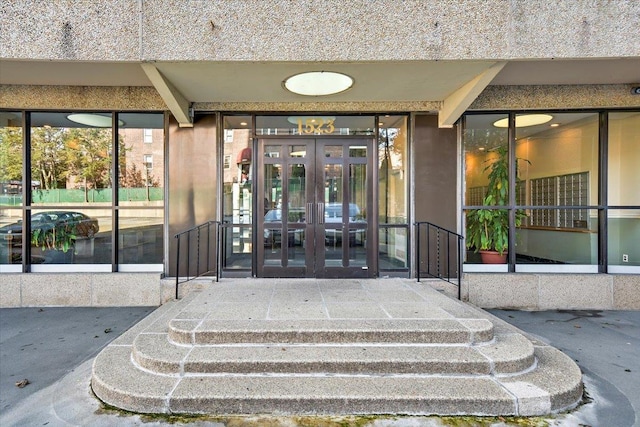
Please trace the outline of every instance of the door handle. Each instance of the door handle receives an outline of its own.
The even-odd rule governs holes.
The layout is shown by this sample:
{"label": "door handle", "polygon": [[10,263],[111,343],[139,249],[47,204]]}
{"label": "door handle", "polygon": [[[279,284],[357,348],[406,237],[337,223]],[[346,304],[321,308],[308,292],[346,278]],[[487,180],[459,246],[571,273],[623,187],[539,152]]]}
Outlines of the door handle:
{"label": "door handle", "polygon": [[324,203],[318,203],[318,224],[324,224]]}
{"label": "door handle", "polygon": [[307,224],[312,224],[314,223],[313,218],[313,203],[307,203],[306,206],[306,211],[305,213]]}

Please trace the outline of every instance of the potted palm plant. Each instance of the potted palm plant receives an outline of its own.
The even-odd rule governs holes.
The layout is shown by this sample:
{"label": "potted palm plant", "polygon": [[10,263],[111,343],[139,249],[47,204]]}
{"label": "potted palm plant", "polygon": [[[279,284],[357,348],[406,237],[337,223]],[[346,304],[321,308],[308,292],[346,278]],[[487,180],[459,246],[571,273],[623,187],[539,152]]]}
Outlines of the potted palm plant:
{"label": "potted palm plant", "polygon": [[[508,209],[499,207],[508,206],[508,171],[509,167],[507,147],[502,146],[495,150],[496,155],[495,159],[487,160],[488,164],[484,170],[488,175],[489,182],[483,200],[483,205],[496,207],[498,209],[478,209],[468,211],[466,215],[466,225],[467,229],[466,242],[467,248],[480,253],[483,263],[505,263],[508,249],[509,227]],[[515,226],[520,226],[526,215],[523,210],[516,210]]]}

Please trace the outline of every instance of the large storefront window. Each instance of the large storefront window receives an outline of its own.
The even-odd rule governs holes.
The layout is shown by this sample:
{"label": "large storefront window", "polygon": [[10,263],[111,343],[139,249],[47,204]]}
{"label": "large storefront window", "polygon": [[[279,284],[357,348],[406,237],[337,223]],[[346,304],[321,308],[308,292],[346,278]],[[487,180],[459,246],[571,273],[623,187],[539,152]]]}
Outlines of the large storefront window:
{"label": "large storefront window", "polygon": [[[5,215],[9,214],[12,222],[3,227],[4,234],[11,234],[11,248],[3,248],[3,252],[12,253],[4,259],[24,266],[31,271],[112,271],[115,258],[119,270],[127,270],[126,264],[144,264],[143,271],[162,271],[163,258],[164,114],[122,114],[117,117],[118,134],[114,137],[114,114],[106,113],[36,112],[28,113],[31,125],[27,135],[22,135],[7,121],[2,129],[2,155],[18,157],[2,169],[8,180],[21,184],[10,191],[20,195],[24,203],[3,200],[3,204],[25,205],[23,209],[2,209]],[[9,164],[22,164],[23,159],[28,159],[28,177],[16,175]],[[26,153],[21,148],[19,155],[14,147],[26,141]],[[116,163],[119,170],[118,180],[114,175]],[[22,188],[25,181],[31,182],[29,186]]]}
{"label": "large storefront window", "polygon": [[22,237],[21,230],[22,213],[23,153],[22,114],[18,112],[0,112],[0,269],[4,270],[1,264],[21,264]]}
{"label": "large storefront window", "polygon": [[640,271],[640,142],[640,112],[621,112],[617,113],[609,113],[608,158],[608,205],[623,209],[608,209],[608,259],[611,272]]}
{"label": "large storefront window", "polygon": [[[466,264],[487,264],[475,253],[485,249],[500,249],[511,257],[500,260],[501,266],[465,267],[466,271],[569,272],[601,272],[601,254],[608,254],[609,265],[626,272],[640,264],[636,243],[640,238],[640,201],[637,190],[640,180],[637,170],[640,163],[640,112],[599,113],[595,112],[542,112],[529,114],[469,114],[465,116],[463,136],[465,179],[463,206],[467,249]],[[601,123],[608,126],[608,156],[600,156]],[[601,168],[606,168],[607,195],[598,193]],[[606,247],[599,237],[599,231],[606,227],[608,235]]]}

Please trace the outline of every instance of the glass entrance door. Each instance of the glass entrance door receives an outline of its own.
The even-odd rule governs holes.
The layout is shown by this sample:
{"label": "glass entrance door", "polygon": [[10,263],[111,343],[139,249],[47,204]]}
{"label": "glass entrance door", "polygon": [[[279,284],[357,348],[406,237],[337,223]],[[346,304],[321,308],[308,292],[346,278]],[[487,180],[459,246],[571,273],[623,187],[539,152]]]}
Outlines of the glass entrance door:
{"label": "glass entrance door", "polygon": [[311,139],[285,140],[264,139],[259,141],[260,176],[258,180],[258,219],[257,223],[258,239],[258,277],[371,277],[375,275],[374,215],[367,215],[373,205],[372,181],[373,140],[365,139]]}

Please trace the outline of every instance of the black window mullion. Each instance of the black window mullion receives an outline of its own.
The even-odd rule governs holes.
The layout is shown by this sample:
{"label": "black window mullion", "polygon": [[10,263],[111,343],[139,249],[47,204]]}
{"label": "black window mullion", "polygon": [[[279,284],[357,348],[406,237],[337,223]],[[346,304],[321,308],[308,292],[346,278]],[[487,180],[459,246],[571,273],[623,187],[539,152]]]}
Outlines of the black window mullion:
{"label": "black window mullion", "polygon": [[509,113],[508,140],[508,157],[509,161],[508,168],[508,178],[509,182],[508,195],[508,225],[509,223],[507,260],[509,272],[515,272],[516,256],[516,211],[514,207],[516,198],[516,155],[515,134],[516,130],[515,125],[515,113]]}
{"label": "black window mullion", "polygon": [[598,177],[598,255],[599,273],[608,273],[608,116],[608,112],[600,112],[599,117],[599,148]]}
{"label": "black window mullion", "polygon": [[22,114],[23,121],[22,136],[23,145],[22,150],[23,157],[22,174],[22,214],[23,222],[22,245],[22,272],[26,273],[30,271],[31,252],[31,246],[30,242],[31,232],[30,208],[32,203],[31,184],[32,180],[31,171],[31,135],[30,131],[31,125],[31,113],[23,111]]}
{"label": "black window mullion", "polygon": [[112,169],[112,195],[111,214],[112,222],[111,245],[111,258],[112,272],[118,272],[118,255],[119,251],[118,242],[118,233],[119,229],[118,212],[119,168],[119,156],[118,113],[113,111],[112,116]]}

